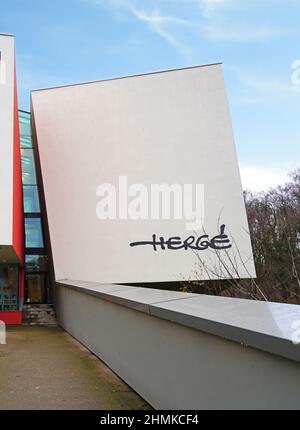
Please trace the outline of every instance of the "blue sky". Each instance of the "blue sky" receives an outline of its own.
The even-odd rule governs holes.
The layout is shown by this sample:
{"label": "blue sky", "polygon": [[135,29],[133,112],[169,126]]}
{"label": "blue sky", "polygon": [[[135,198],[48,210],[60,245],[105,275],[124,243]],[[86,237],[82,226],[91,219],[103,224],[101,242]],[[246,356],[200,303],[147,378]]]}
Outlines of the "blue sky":
{"label": "blue sky", "polygon": [[50,1],[30,0],[1,0],[0,32],[16,34],[17,64],[20,108],[29,109],[29,91],[33,89],[131,74],[216,62],[223,62],[238,154],[244,185],[256,190],[285,181],[287,171],[300,166],[300,86],[292,82],[292,63],[300,58],[300,0],[54,0]]}

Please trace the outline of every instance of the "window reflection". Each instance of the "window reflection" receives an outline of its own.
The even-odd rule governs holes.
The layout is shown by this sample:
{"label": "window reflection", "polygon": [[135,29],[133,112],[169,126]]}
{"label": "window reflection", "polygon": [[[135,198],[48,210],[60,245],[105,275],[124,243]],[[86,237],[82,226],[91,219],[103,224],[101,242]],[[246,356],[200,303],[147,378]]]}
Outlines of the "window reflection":
{"label": "window reflection", "polygon": [[20,141],[21,148],[32,148],[32,141],[31,136],[22,136],[21,134]]}
{"label": "window reflection", "polygon": [[38,191],[37,186],[33,185],[27,185],[23,187],[23,191],[24,211],[26,213],[38,213],[40,212],[40,208]]}
{"label": "window reflection", "polygon": [[36,177],[35,166],[33,150],[31,149],[21,149],[22,169],[22,175],[23,185],[36,185]]}
{"label": "window reflection", "polygon": [[26,255],[25,259],[26,267],[26,271],[29,272],[46,272],[48,269],[48,260],[46,255]]}
{"label": "window reflection", "polygon": [[40,218],[25,218],[25,235],[26,239],[25,240],[26,248],[43,248],[44,244],[43,242],[43,238],[41,220]]}
{"label": "window reflection", "polygon": [[19,111],[19,117],[20,135],[26,136],[24,135],[30,136],[31,134],[31,128],[30,113],[24,112]]}

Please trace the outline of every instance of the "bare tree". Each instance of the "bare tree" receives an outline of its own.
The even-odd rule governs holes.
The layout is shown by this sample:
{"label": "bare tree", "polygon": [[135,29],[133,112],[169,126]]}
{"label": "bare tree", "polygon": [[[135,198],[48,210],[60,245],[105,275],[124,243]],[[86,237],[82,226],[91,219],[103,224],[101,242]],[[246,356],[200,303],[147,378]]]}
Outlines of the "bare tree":
{"label": "bare tree", "polygon": [[[183,286],[183,290],[209,294],[218,295],[300,304],[300,169],[291,173],[289,182],[282,186],[277,187],[265,193],[255,194],[245,191],[244,195],[257,275],[257,279],[241,279],[237,268],[242,266],[246,271],[247,263],[234,242],[234,249],[222,251],[212,250],[216,264],[212,267],[203,260],[199,253],[195,253],[198,262],[196,271],[192,277],[197,281],[186,281]],[[208,281],[202,281],[204,273]]]}

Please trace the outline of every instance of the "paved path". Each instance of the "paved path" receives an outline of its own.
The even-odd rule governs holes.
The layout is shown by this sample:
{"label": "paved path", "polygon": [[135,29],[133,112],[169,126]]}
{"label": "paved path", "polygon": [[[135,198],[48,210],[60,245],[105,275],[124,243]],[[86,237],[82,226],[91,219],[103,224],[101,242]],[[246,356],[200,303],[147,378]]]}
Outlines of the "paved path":
{"label": "paved path", "polygon": [[8,327],[7,345],[0,345],[0,409],[88,409],[121,409],[125,410],[136,409],[149,409],[149,406],[105,365],[64,331],[58,328],[30,327]]}

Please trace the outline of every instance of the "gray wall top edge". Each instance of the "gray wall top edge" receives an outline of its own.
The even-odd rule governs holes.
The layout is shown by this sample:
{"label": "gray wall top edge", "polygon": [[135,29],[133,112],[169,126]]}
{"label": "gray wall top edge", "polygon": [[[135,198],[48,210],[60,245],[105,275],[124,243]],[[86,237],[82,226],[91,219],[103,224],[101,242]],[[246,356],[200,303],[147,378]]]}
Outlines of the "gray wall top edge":
{"label": "gray wall top edge", "polygon": [[116,284],[106,284],[77,281],[61,280],[56,282],[56,284],[87,294],[100,298],[104,300],[113,302],[120,305],[146,313],[150,314],[149,305],[157,303],[166,302],[174,300],[182,300],[182,293],[187,298],[196,295],[192,294],[175,292],[155,289],[155,290],[148,288],[138,287]]}
{"label": "gray wall top edge", "polygon": [[180,71],[200,68],[216,66],[219,66],[223,64],[222,62],[215,62],[213,63],[203,64],[191,66],[183,67],[162,70],[152,71],[143,73],[121,76],[114,77],[84,82],[81,82],[69,84],[60,85],[52,87],[42,88],[31,90],[31,93],[39,92],[43,91],[59,89],[77,86],[84,85],[92,84],[101,83],[117,80],[121,80],[131,78],[143,77],[151,75],[155,75],[165,73]]}
{"label": "gray wall top edge", "polygon": [[165,309],[164,306],[156,305],[150,305],[150,315],[161,318],[198,330],[230,340],[241,344],[247,347],[252,347],[269,353],[300,362],[300,349],[299,345],[295,345],[290,339],[278,337],[261,331],[254,331],[253,329],[249,329],[199,317],[192,316],[187,314]]}
{"label": "gray wall top edge", "polygon": [[60,280],[55,283],[61,286],[133,309],[192,328],[231,340],[293,360],[300,361],[300,345],[292,342],[296,340],[300,341],[300,332],[297,339],[297,323],[300,329],[300,306],[285,304],[212,296],[194,294],[114,284],[104,284],[91,282],[64,280]]}

